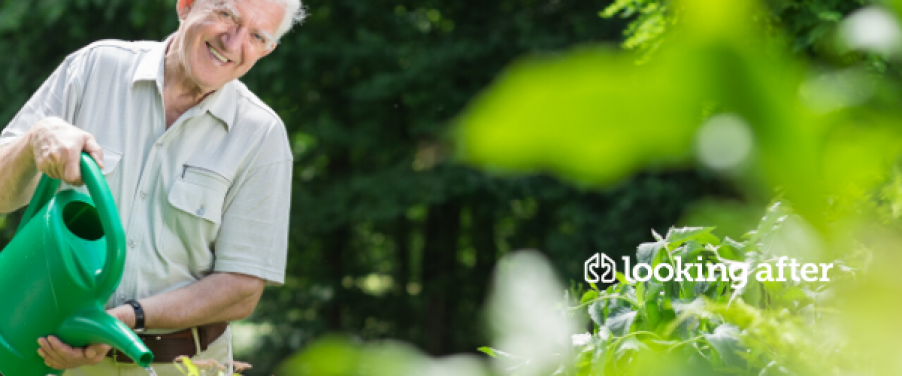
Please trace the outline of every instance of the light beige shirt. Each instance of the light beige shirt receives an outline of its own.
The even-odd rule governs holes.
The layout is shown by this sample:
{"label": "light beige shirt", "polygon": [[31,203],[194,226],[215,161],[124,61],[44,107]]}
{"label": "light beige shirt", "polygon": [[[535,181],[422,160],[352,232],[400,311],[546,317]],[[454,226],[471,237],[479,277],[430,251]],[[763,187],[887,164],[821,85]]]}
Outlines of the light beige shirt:
{"label": "light beige shirt", "polygon": [[279,117],[237,80],[230,82],[184,114],[166,131],[162,92],[164,75],[163,60],[166,42],[99,41],[69,55],[0,134],[0,146],[23,134],[32,124],[45,117],[58,116],[92,134],[104,149],[104,173],[118,207],[127,238],[127,255],[124,276],[108,306],[116,306],[131,298],[137,299],[179,288],[192,283],[214,272],[234,272],[260,277],[272,284],[283,284],[285,271],[292,167],[292,157],[285,128]]}

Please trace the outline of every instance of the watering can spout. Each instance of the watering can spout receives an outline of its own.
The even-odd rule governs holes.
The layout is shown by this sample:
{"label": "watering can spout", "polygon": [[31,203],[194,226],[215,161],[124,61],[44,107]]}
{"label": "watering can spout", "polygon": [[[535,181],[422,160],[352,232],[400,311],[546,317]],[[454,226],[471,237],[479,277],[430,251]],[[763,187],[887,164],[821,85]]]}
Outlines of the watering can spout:
{"label": "watering can spout", "polygon": [[84,311],[71,317],[60,327],[58,334],[65,343],[68,338],[79,339],[75,342],[87,342],[82,345],[90,343],[105,343],[109,344],[132,359],[139,365],[143,367],[149,366],[153,360],[153,355],[139,337],[125,325],[105,312],[99,311]]}

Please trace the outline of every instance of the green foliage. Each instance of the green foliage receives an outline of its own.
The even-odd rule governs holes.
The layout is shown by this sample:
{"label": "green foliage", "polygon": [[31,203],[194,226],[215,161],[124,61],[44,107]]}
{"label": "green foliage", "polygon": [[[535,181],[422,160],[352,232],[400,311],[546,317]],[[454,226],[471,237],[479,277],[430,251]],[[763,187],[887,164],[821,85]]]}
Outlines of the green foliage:
{"label": "green foliage", "polygon": [[[578,304],[567,309],[571,314],[588,313],[592,329],[590,333],[573,335],[573,344],[553,345],[554,354],[526,356],[489,347],[478,348],[488,356],[481,360],[467,356],[431,358],[397,342],[362,344],[339,338],[325,338],[283,363],[279,373],[298,375],[368,376],[441,375],[552,375],[562,376],[605,375],[837,375],[868,369],[867,357],[862,358],[847,338],[837,334],[835,325],[841,303],[834,297],[861,271],[846,266],[856,261],[836,260],[826,280],[809,281],[787,268],[784,282],[776,276],[787,239],[803,237],[796,226],[803,220],[781,202],[770,207],[756,229],[739,240],[717,237],[712,228],[672,228],[664,237],[654,233],[655,241],[639,245],[637,258],[654,266],[665,264],[678,271],[676,257],[700,262],[706,265],[743,263],[757,266],[768,264],[774,272],[775,281],[760,281],[750,276],[746,285],[737,284],[743,277],[723,269],[702,267],[703,279],[686,280],[660,279],[654,276],[646,281],[628,280],[618,272],[618,282],[601,290],[594,285],[582,295]],[[549,307],[535,306],[528,312],[502,303],[523,294],[523,301],[538,303],[544,301],[532,279],[543,279],[540,273],[522,273],[528,269],[506,269],[518,264],[510,260],[510,264],[503,263],[495,277],[512,279],[496,285],[489,306],[509,313],[501,316],[491,314],[492,320],[511,319],[510,312],[528,317]],[[517,340],[508,344],[520,347],[526,343],[548,349],[547,338],[542,341],[519,332],[542,332],[541,326],[557,325],[546,318],[525,326],[513,325],[502,336],[513,335]],[[561,363],[552,374],[542,363],[550,357]],[[814,261],[802,258],[801,263]]]}
{"label": "green foliage", "polygon": [[[180,373],[186,376],[208,376],[208,372],[208,368],[218,368],[216,367],[201,367],[197,365],[188,357],[182,357],[173,362],[173,363]],[[226,376],[222,370],[216,369],[217,370],[210,370],[216,374],[210,374],[209,376]],[[233,376],[239,376],[239,373],[234,373]]]}
{"label": "green foliage", "polygon": [[[535,58],[520,61],[512,66],[489,91],[471,105],[460,121],[465,125],[461,152],[471,161],[490,169],[502,171],[556,171],[568,179],[599,184],[610,184],[637,170],[640,165],[673,163],[685,158],[685,150],[692,140],[688,136],[698,117],[698,109],[670,99],[692,94],[683,90],[692,84],[662,69],[636,69],[632,58],[600,47],[588,47],[574,51],[563,57]],[[669,78],[681,81],[671,85],[659,84]],[[623,126],[598,127],[600,121]],[[648,103],[655,103],[654,111],[647,111]]]}
{"label": "green foliage", "polygon": [[395,342],[388,342],[364,344],[356,343],[346,338],[332,336],[321,338],[303,351],[292,356],[278,367],[277,374],[304,376],[410,376],[423,375],[455,375],[486,376],[490,375],[482,361],[474,356],[455,355],[444,358],[431,358],[406,344]]}
{"label": "green foliage", "polygon": [[[667,368],[691,368],[700,373],[756,375],[783,374],[826,374],[839,371],[848,342],[830,338],[821,338],[827,328],[821,323],[830,322],[829,312],[835,309],[823,297],[835,289],[838,283],[848,282],[850,269],[832,271],[827,282],[793,281],[788,275],[785,282],[760,282],[750,275],[747,285],[737,288],[732,274],[708,266],[701,268],[704,278],[692,281],[660,280],[654,275],[646,282],[637,281],[617,283],[603,290],[591,289],[572,310],[588,310],[593,323],[593,331],[573,360],[573,375],[642,375],[657,366],[659,374],[677,374]],[[795,218],[782,204],[772,206],[757,229],[740,242],[729,238],[720,239],[711,233],[711,228],[692,228],[672,229],[665,237],[639,246],[637,260],[655,266],[664,262],[679,271],[674,260],[678,255],[684,262],[700,262],[706,265],[740,263],[755,266],[767,263],[776,271],[777,255],[772,248],[773,239],[789,229],[784,226]],[[835,348],[836,352],[822,352],[821,348]]]}
{"label": "green foliage", "polygon": [[[606,186],[644,170],[702,168],[728,178],[738,186],[744,201],[735,208],[707,205],[715,210],[748,213],[777,196],[794,207],[799,216],[781,214],[781,207],[771,208],[754,231],[742,238],[716,237],[706,228],[674,230],[638,247],[636,260],[655,265],[670,264],[675,256],[730,263],[772,263],[776,255],[792,254],[811,261],[833,260],[844,279],[838,283],[781,283],[751,280],[743,287],[726,281],[630,283],[619,277],[619,283],[584,293],[577,311],[587,310],[594,329],[587,344],[569,361],[564,361],[559,374],[609,375],[730,374],[766,375],[899,374],[894,353],[881,345],[899,341],[892,309],[899,309],[898,241],[899,173],[892,168],[899,163],[902,140],[897,125],[902,119],[897,105],[902,86],[895,68],[901,56],[897,39],[879,46],[851,43],[838,47],[836,34],[867,31],[884,36],[898,35],[900,2],[890,2],[891,9],[871,6],[865,23],[842,18],[862,4],[858,2],[821,1],[760,3],[749,1],[715,2],[687,0],[668,2],[616,2],[606,15],[628,12],[640,14],[630,32],[640,53],[618,52],[584,45],[560,56],[519,59],[458,117],[462,160],[484,168],[511,174],[550,173],[587,186]],[[655,15],[662,15],[668,30],[661,31]],[[865,273],[848,266],[871,264]],[[729,214],[711,218],[732,222]]]}
{"label": "green foliage", "polygon": [[[825,55],[832,53],[836,28],[839,22],[852,11],[868,4],[879,3],[866,0],[824,0],[814,1],[792,0],[768,0],[763,2],[765,7],[762,11],[747,15],[767,31],[770,38],[784,38],[793,51]],[[655,51],[665,39],[668,31],[678,26],[683,19],[679,3],[671,0],[616,0],[599,14],[606,19],[618,16],[632,19],[624,31],[625,39],[622,46],[627,49],[641,51],[646,54]]]}
{"label": "green foliage", "polygon": [[660,44],[666,31],[677,18],[672,12],[668,12],[669,1],[663,0],[617,0],[599,13],[601,17],[610,18],[619,15],[624,18],[633,18],[624,32],[626,38],[623,43],[623,47],[630,50],[635,49],[648,53],[655,50]]}
{"label": "green foliage", "polygon": [[[824,71],[791,54],[749,15],[763,12],[754,2],[743,2],[730,4],[680,1],[682,23],[652,61],[635,66],[636,55],[583,46],[556,58],[537,57],[518,61],[459,116],[462,159],[484,168],[517,173],[549,172],[587,185],[607,185],[644,168],[678,168],[694,163],[737,180],[746,197],[758,198],[763,204],[777,187],[796,208],[819,228],[825,224],[822,214],[830,211],[827,196],[834,202],[861,199],[881,182],[885,171],[899,155],[900,132],[892,123],[901,116],[892,104],[898,99],[893,82],[872,80],[865,72],[864,62],[853,68],[843,66]],[[850,99],[861,90],[867,90],[866,99]],[[849,79],[847,88],[833,83]],[[849,94],[846,100],[832,95],[839,93]]]}
{"label": "green foliage", "polygon": [[45,78],[59,65],[67,54],[93,41],[113,38],[127,40],[160,40],[177,27],[177,20],[172,2],[159,0],[136,2],[120,0],[45,0],[34,2],[0,1],[0,36],[5,41],[0,44],[0,55],[6,57],[0,61],[0,97],[3,101],[0,111],[0,122],[4,125],[17,112]]}

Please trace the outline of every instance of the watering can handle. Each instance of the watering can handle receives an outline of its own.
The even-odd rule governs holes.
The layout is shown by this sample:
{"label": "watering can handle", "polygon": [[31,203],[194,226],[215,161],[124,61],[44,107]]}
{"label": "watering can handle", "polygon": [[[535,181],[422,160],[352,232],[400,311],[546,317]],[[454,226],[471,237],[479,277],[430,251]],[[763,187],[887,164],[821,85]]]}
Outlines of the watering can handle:
{"label": "watering can handle", "polygon": [[[98,291],[111,294],[116,288],[121,279],[125,258],[125,237],[118,211],[105,179],[96,163],[88,154],[83,152],[80,161],[82,179],[86,186],[97,210],[106,241],[107,249],[106,261],[102,269],[98,283]],[[61,181],[43,175],[24,215],[17,230],[17,233],[23,229],[26,224],[55,195]]]}

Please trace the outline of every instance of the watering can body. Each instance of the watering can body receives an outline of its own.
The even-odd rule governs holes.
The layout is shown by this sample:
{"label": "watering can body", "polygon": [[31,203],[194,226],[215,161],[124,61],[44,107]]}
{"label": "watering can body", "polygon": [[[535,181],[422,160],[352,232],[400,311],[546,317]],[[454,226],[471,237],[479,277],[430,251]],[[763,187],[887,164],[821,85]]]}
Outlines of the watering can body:
{"label": "watering can body", "polygon": [[103,307],[117,287],[124,269],[124,235],[118,213],[105,181],[95,163],[88,155],[83,153],[81,163],[83,178],[91,196],[71,190],[56,193],[60,181],[43,177],[13,239],[0,253],[0,283],[5,309],[0,309],[0,374],[7,376],[42,376],[64,372],[47,367],[38,353],[37,338],[53,335],[72,346],[83,346],[95,343],[107,343],[134,359],[140,365],[147,367],[154,357],[136,334],[121,322],[106,313]]}

